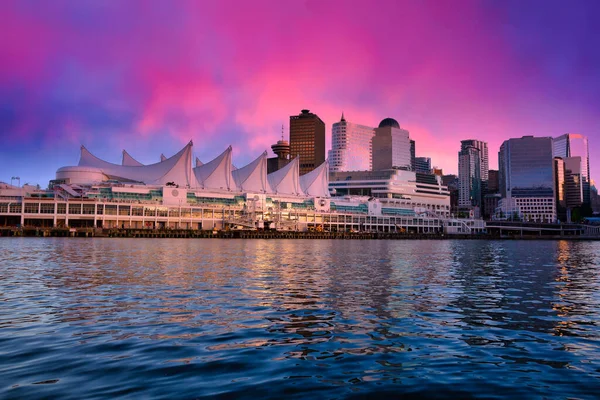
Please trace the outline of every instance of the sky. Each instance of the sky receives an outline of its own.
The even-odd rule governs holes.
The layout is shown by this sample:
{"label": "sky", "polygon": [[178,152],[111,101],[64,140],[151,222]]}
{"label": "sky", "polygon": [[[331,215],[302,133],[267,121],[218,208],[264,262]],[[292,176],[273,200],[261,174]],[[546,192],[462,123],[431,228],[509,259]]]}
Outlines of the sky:
{"label": "sky", "polygon": [[120,164],[123,148],[141,163],[159,162],[161,152],[170,157],[193,139],[195,156],[206,162],[219,155],[228,146],[233,145],[233,163],[241,167],[259,155],[284,134],[288,137],[289,117],[306,108],[319,115],[326,124],[328,150],[331,144],[331,125],[339,120],[343,111],[347,121],[375,127],[385,117],[394,117],[416,142],[416,155],[428,157],[446,173],[456,173],[460,139],[480,139],[488,142],[491,168],[497,168],[497,152],[503,140],[528,135],[553,137],[566,133],[581,133],[589,137],[591,176],[600,176],[600,29],[595,20],[600,13],[600,2],[580,0],[475,1],[465,0],[271,0],[184,0],[84,0],[22,1],[2,0],[0,10],[0,181],[9,182],[17,175],[22,183],[46,185],[59,167],[78,164],[81,144],[103,159]]}

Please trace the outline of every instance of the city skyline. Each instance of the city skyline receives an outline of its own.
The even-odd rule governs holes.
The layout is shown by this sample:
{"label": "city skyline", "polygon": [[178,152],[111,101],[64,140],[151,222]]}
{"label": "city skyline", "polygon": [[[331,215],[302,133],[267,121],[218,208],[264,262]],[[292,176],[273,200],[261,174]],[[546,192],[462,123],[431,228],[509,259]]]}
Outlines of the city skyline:
{"label": "city skyline", "polygon": [[[589,137],[591,160],[600,158],[596,144],[600,118],[595,112],[600,104],[600,56],[594,51],[599,37],[592,20],[599,7],[595,2],[579,2],[576,7],[559,2],[469,2],[447,5],[436,2],[379,2],[375,8],[369,2],[358,2],[349,7],[343,2],[260,2],[249,4],[154,3],[151,7],[135,1],[111,4],[70,2],[8,2],[1,5],[5,35],[0,40],[0,127],[0,157],[5,165],[0,182],[20,175],[21,181],[46,185],[60,166],[77,163],[79,144],[95,149],[99,156],[120,164],[122,148],[143,164],[157,162],[160,154],[172,155],[191,139],[209,144],[194,155],[204,160],[231,144],[237,161],[245,165],[280,138],[281,125],[293,114],[306,107],[321,117],[326,125],[326,150],[331,149],[331,128],[343,111],[350,122],[373,126],[386,117],[395,118],[416,142],[416,157],[428,157],[446,173],[457,173],[459,140],[476,139],[489,142],[490,168],[497,169],[497,153],[503,140],[529,135],[557,137],[566,133],[579,133]],[[591,178],[597,177],[600,167],[591,161]]]}

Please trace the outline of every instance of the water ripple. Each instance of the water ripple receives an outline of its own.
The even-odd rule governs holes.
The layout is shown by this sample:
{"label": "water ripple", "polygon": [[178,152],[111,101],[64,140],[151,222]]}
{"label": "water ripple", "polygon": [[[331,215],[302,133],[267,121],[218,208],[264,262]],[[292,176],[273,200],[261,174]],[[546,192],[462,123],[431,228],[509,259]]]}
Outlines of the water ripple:
{"label": "water ripple", "polygon": [[433,398],[596,398],[600,388],[600,243],[553,241],[367,241],[72,239],[6,238],[0,241],[0,355],[0,398],[58,397],[63,398],[133,398],[306,397],[347,398],[381,395]]}

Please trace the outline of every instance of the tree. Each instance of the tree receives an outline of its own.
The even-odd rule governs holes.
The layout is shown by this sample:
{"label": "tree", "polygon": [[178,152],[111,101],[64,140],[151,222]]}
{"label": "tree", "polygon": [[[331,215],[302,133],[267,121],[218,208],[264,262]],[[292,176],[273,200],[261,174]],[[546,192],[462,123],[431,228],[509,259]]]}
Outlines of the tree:
{"label": "tree", "polygon": [[572,209],[571,216],[571,221],[574,222],[580,222],[582,218],[581,211],[579,207]]}

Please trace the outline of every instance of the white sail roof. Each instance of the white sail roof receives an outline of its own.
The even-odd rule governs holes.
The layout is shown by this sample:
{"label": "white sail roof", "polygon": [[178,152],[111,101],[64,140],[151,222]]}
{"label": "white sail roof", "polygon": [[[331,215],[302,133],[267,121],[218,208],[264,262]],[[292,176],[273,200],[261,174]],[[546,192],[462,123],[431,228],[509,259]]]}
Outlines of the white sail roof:
{"label": "white sail roof", "polygon": [[277,194],[302,195],[303,193],[299,183],[299,158],[295,158],[284,167],[266,176],[271,187],[271,191]]}
{"label": "white sail roof", "polygon": [[203,164],[198,157],[196,157],[195,162],[195,166],[198,167],[203,165]]}
{"label": "white sail roof", "polygon": [[123,150],[122,155],[122,165],[125,166],[142,166],[143,164],[136,160],[125,150]]}
{"label": "white sail roof", "polygon": [[179,185],[189,185],[191,180],[191,154],[193,143],[190,141],[180,152],[162,162],[154,164],[138,166],[118,165],[100,159],[92,154],[83,146],[81,148],[81,154],[78,166],[86,166],[98,168],[111,179],[115,179],[121,181],[142,182],[146,184],[165,184],[169,182],[173,182]]}
{"label": "white sail roof", "polygon": [[167,157],[162,153],[161,152],[160,159],[161,162],[167,160]]}
{"label": "white sail roof", "polygon": [[232,148],[230,145],[221,155],[207,163],[192,169],[196,179],[196,186],[206,189],[218,189],[235,190],[236,186],[232,174],[231,158]]}
{"label": "white sail roof", "polygon": [[306,195],[318,197],[329,197],[328,164],[327,160],[318,167],[304,175],[300,176],[300,187]]}
{"label": "white sail roof", "polygon": [[249,164],[241,168],[233,170],[232,173],[233,178],[238,189],[244,191],[260,192],[264,193],[269,190],[269,186],[267,182],[267,152],[265,151],[256,159]]}

